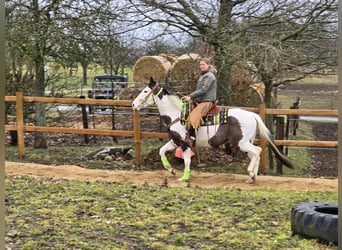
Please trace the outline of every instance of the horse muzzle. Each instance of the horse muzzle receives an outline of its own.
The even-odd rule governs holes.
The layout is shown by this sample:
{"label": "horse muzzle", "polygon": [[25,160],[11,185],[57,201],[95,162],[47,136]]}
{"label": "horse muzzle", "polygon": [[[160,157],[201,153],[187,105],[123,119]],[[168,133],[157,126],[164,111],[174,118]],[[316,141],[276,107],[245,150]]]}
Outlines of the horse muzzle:
{"label": "horse muzzle", "polygon": [[133,101],[132,105],[132,109],[135,110],[139,111],[141,109],[141,105],[137,104],[136,105]]}

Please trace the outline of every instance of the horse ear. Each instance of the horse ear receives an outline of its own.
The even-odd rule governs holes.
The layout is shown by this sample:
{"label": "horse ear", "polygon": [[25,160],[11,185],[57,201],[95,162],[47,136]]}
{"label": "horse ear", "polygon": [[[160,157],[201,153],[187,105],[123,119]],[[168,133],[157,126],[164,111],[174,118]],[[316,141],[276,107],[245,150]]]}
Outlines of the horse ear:
{"label": "horse ear", "polygon": [[154,77],[150,77],[150,83],[147,85],[151,88],[153,88],[154,87],[156,83],[153,78]]}

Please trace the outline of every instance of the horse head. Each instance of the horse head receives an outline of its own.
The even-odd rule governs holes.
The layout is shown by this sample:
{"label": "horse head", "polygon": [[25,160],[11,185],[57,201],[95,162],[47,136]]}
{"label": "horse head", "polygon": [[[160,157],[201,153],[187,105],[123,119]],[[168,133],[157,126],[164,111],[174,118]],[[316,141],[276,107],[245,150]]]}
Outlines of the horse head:
{"label": "horse head", "polygon": [[154,104],[154,102],[153,95],[155,90],[159,85],[151,76],[150,81],[148,84],[139,94],[134,100],[132,103],[132,106],[133,110],[141,110],[139,109],[144,108]]}

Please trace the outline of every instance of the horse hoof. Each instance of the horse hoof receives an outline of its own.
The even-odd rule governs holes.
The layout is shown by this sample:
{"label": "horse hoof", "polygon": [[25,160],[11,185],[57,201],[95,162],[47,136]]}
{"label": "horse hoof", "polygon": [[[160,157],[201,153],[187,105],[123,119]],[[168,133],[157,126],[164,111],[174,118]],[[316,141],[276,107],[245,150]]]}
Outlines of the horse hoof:
{"label": "horse hoof", "polygon": [[189,179],[187,179],[183,177],[181,178],[180,178],[177,180],[184,182],[189,182]]}
{"label": "horse hoof", "polygon": [[174,176],[176,175],[176,171],[172,168],[168,171]]}
{"label": "horse hoof", "polygon": [[248,184],[254,184],[256,182],[255,177],[251,177],[245,182]]}

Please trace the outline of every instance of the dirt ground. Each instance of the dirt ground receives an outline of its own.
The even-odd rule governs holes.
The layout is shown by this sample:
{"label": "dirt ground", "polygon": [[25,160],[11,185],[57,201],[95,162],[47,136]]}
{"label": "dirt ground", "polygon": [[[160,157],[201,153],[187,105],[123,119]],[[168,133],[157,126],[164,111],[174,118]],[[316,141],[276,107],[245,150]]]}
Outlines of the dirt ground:
{"label": "dirt ground", "polygon": [[133,183],[139,185],[151,185],[165,187],[186,187],[188,186],[206,188],[214,188],[218,187],[247,189],[260,188],[268,188],[286,190],[322,190],[337,191],[338,179],[308,178],[294,178],[270,176],[258,176],[256,184],[250,184],[244,183],[248,176],[242,175],[223,173],[213,173],[192,171],[191,179],[189,183],[178,181],[182,174],[178,172],[175,177],[165,170],[147,171],[120,171],[87,169],[76,166],[65,165],[63,166],[50,166],[38,164],[6,162],[5,167],[6,174],[11,175],[28,175],[47,178],[58,179],[93,181],[103,181],[119,183]]}
{"label": "dirt ground", "polygon": [[[312,157],[310,164],[306,171],[314,178],[296,178],[259,175],[255,184],[246,184],[247,175],[223,173],[217,173],[209,169],[215,162],[202,157],[202,162],[205,161],[207,168],[200,168],[195,160],[189,184],[178,180],[182,174],[182,170],[178,170],[175,177],[166,170],[161,170],[161,165],[157,151],[145,157],[143,166],[140,171],[106,170],[89,169],[73,165],[53,166],[29,163],[6,162],[5,167],[6,174],[11,175],[27,175],[57,179],[97,181],[105,181],[119,183],[129,183],[158,186],[179,187],[195,186],[203,188],[217,188],[215,187],[248,189],[259,188],[268,188],[286,190],[323,190],[338,191],[337,168],[337,150],[311,149]],[[337,123],[318,123],[314,122],[314,131],[318,140],[337,140]],[[221,152],[217,156],[221,160],[232,161],[232,157]],[[173,165],[179,159],[171,158],[170,161]]]}
{"label": "dirt ground", "polygon": [[[38,177],[45,177],[57,179],[72,179],[93,181],[126,182],[140,184],[164,186],[196,186],[204,188],[212,188],[216,187],[248,189],[255,188],[268,188],[290,190],[328,190],[337,191],[337,150],[328,150],[320,148],[313,148],[311,151],[311,161],[306,171],[313,178],[294,178],[270,176],[258,176],[256,183],[252,185],[245,183],[248,176],[244,175],[224,173],[218,173],[209,169],[211,165],[215,164],[215,160],[207,160],[202,154],[202,160],[208,168],[201,168],[197,166],[196,160],[194,160],[192,170],[190,183],[186,183],[178,181],[182,174],[180,169],[175,176],[162,169],[159,157],[157,151],[147,156],[144,160],[143,166],[137,171],[107,170],[100,170],[83,168],[78,166],[65,165],[61,166],[50,166],[37,164],[27,163],[6,162],[5,167],[6,174],[13,175],[30,175]],[[316,122],[312,123],[316,140],[322,140],[333,141],[337,140],[337,123]],[[232,161],[232,157],[221,153],[215,156],[227,162]],[[146,120],[142,119],[142,127],[151,128],[151,119]],[[129,126],[126,121],[122,121],[118,129],[124,129]],[[307,87],[304,89],[299,89],[303,94],[305,90],[312,93],[312,89]],[[172,161],[178,161],[175,158],[170,161],[173,166]],[[317,84],[311,86],[317,89]],[[296,89],[300,87],[297,84]]]}
{"label": "dirt ground", "polygon": [[[322,175],[333,177],[338,177],[338,152],[337,148],[333,149],[329,148],[310,148],[311,156],[311,161],[306,171],[310,176],[317,177],[324,176]],[[334,141],[338,140],[338,123],[333,123],[315,122],[313,129],[313,133],[315,134],[316,140],[321,141]]]}
{"label": "dirt ground", "polygon": [[[337,150],[327,150],[319,148],[317,149],[313,148],[311,151],[311,161],[309,166],[306,171],[313,178],[294,178],[273,176],[259,175],[255,184],[250,185],[245,182],[248,178],[247,174],[243,174],[219,173],[213,168],[218,160],[226,162],[233,162],[233,157],[222,152],[217,152],[214,159],[204,152],[200,152],[201,157],[201,161],[206,166],[202,166],[193,158],[191,178],[189,183],[178,181],[182,174],[182,168],[178,168],[176,176],[171,175],[168,171],[162,169],[160,159],[158,154],[158,150],[153,151],[143,159],[143,163],[137,171],[109,170],[90,169],[73,165],[51,166],[34,163],[28,163],[6,162],[5,167],[6,174],[11,175],[27,175],[57,179],[66,179],[96,181],[104,181],[121,183],[126,182],[130,183],[173,187],[174,186],[186,187],[187,186],[197,186],[203,188],[213,188],[217,187],[249,189],[256,188],[266,188],[290,190],[326,190],[337,191]],[[313,122],[313,130],[317,140],[337,140],[337,123]],[[177,165],[182,166],[181,160],[171,156],[174,153],[169,153],[168,156],[170,161],[173,166]]]}

